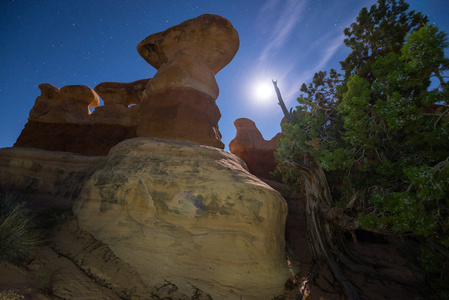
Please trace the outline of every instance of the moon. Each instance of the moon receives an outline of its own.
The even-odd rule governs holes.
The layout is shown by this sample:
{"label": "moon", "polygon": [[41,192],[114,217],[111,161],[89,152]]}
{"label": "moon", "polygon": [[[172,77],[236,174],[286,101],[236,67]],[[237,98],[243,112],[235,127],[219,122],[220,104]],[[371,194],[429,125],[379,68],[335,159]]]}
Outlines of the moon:
{"label": "moon", "polygon": [[271,81],[272,80],[261,80],[255,82],[252,87],[252,94],[257,102],[268,103],[275,100],[276,95],[275,94],[273,85]]}

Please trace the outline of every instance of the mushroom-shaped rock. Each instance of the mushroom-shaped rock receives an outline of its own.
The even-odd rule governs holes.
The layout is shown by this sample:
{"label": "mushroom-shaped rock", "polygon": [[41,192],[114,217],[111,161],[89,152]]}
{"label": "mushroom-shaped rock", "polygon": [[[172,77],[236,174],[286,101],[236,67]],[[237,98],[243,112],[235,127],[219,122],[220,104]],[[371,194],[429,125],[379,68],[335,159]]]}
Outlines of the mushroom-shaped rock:
{"label": "mushroom-shaped rock", "polygon": [[215,74],[231,61],[238,49],[239,45],[238,34],[229,21],[222,17],[215,15],[203,15],[194,19],[188,20],[163,32],[151,35],[142,41],[137,47],[139,53],[144,59],[158,70],[153,79],[147,83],[141,109],[141,116],[137,129],[137,136],[191,141],[220,148],[224,148],[218,128],[218,122],[221,116],[218,108],[215,103],[219,90],[215,78]]}
{"label": "mushroom-shaped rock", "polygon": [[62,96],[65,101],[82,103],[85,104],[88,112],[88,107],[95,107],[99,105],[99,98],[95,91],[89,87],[84,85],[68,85],[61,88],[60,92]]}
{"label": "mushroom-shaped rock", "polygon": [[122,105],[127,107],[133,104],[140,104],[143,96],[143,92],[147,84],[150,79],[144,79],[136,81],[130,83],[108,82],[104,82],[97,85],[94,89],[97,94],[103,99],[105,105],[116,104]]}
{"label": "mushroom-shaped rock", "polygon": [[59,90],[62,99],[57,107],[52,113],[55,117],[53,122],[58,123],[88,123],[92,121],[89,118],[90,112],[88,107],[95,107],[99,105],[99,98],[95,91],[88,86],[80,85],[68,85],[63,87]]}
{"label": "mushroom-shaped rock", "polygon": [[136,126],[140,117],[139,113],[140,109],[139,104],[141,103],[146,85],[150,79],[143,79],[129,83],[107,82],[101,83],[94,88],[98,95],[100,95],[104,102],[104,106],[97,107],[92,116],[94,119],[94,123],[109,124],[119,124],[125,126]]}
{"label": "mushroom-shaped rock", "polygon": [[56,87],[48,83],[43,83],[38,86],[41,91],[41,95],[37,97],[34,105],[30,112],[29,116],[29,120],[32,121],[48,122],[52,122],[54,118],[52,115],[52,111],[56,109],[62,99],[62,97],[59,88]]}
{"label": "mushroom-shaped rock", "polygon": [[240,157],[247,165],[250,172],[259,177],[267,179],[271,179],[270,172],[274,171],[276,167],[274,152],[277,148],[277,142],[280,134],[278,134],[269,141],[265,140],[253,121],[246,118],[240,118],[235,121],[234,124],[237,130],[236,137],[230,142],[229,146],[230,152]]}
{"label": "mushroom-shaped rock", "polygon": [[164,64],[171,60],[174,55],[180,51],[190,55],[199,56],[207,63],[215,75],[233,59],[239,47],[239,39],[238,34],[229,21],[221,16],[209,14],[205,14],[196,18],[188,20],[178,25],[172,27],[164,31],[150,35],[138,44],[137,49],[139,53],[147,62],[158,70]]}

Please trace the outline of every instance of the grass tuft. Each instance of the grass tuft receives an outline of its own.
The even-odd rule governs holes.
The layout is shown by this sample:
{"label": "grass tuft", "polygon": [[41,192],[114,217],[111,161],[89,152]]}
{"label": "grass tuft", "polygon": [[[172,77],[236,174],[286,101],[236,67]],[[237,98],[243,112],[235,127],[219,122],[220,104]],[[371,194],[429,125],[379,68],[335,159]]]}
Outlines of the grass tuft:
{"label": "grass tuft", "polygon": [[17,196],[13,194],[3,193],[0,196],[0,259],[15,264],[22,264],[36,248],[40,240],[40,235],[38,230],[36,229],[33,218],[23,202],[19,200]]}

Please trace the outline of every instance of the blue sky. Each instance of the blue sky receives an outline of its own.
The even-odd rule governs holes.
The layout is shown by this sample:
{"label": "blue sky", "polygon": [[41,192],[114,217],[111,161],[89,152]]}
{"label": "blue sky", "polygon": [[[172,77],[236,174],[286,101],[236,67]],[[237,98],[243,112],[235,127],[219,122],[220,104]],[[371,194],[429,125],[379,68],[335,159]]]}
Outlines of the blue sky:
{"label": "blue sky", "polygon": [[[157,70],[145,62],[136,51],[136,45],[148,35],[158,32],[205,13],[217,14],[229,19],[240,35],[240,49],[231,63],[216,75],[221,92],[216,102],[223,116],[218,124],[227,149],[236,132],[233,122],[238,118],[251,118],[267,140],[279,132],[282,113],[272,88],[263,92],[268,100],[261,99],[257,92],[263,88],[259,85],[271,86],[271,79],[277,80],[287,106],[294,107],[301,83],[310,81],[314,73],[320,70],[339,69],[339,61],[344,60],[349,51],[343,44],[343,30],[353,22],[362,7],[369,7],[377,2],[373,0],[348,0],[342,1],[320,0],[227,0],[188,1],[182,0],[109,1],[103,0],[58,1],[2,0],[0,4],[0,148],[12,146],[23,128],[36,98],[40,95],[39,83],[50,83],[60,88],[65,85],[80,84],[93,88],[99,83],[108,81],[127,82],[153,77]],[[449,33],[449,0],[414,0],[408,2],[413,10],[420,11],[443,30]]]}

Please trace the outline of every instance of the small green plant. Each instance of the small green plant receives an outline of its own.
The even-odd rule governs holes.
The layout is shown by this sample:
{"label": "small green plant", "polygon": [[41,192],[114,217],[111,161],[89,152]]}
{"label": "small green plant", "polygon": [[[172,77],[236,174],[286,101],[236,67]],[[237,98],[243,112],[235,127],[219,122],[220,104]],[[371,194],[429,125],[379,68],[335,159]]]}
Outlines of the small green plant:
{"label": "small green plant", "polygon": [[38,284],[39,288],[40,291],[45,295],[49,296],[53,295],[53,289],[52,274],[50,273],[44,273],[40,275],[38,275],[36,276],[36,280]]}
{"label": "small green plant", "polygon": [[0,259],[11,263],[18,264],[22,263],[36,247],[40,240],[40,235],[37,229],[35,228],[33,219],[25,205],[19,198],[17,195],[4,193],[0,195]]}

